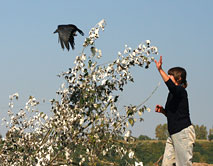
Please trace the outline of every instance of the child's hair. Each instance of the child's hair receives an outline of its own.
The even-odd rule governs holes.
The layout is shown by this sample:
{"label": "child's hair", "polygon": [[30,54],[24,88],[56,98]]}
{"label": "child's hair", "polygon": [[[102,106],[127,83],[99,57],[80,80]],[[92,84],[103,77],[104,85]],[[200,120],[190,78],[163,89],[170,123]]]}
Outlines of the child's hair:
{"label": "child's hair", "polygon": [[181,67],[174,67],[168,70],[168,75],[173,75],[175,79],[178,83],[179,84],[185,88],[187,87],[187,81],[186,79],[187,73],[185,69]]}

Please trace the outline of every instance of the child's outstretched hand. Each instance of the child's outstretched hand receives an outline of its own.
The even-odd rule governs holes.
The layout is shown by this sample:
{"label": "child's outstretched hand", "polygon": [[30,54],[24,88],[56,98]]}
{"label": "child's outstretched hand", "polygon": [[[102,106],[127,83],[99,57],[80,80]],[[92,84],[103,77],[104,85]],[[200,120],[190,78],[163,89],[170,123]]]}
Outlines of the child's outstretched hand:
{"label": "child's outstretched hand", "polygon": [[164,108],[162,108],[164,107],[160,105],[156,105],[155,112],[162,113],[166,116],[166,113]]}
{"label": "child's outstretched hand", "polygon": [[166,74],[162,68],[162,57],[161,55],[159,61],[155,60],[154,60],[156,64],[156,66],[160,74],[164,81],[165,82],[167,82],[169,80],[169,76]]}
{"label": "child's outstretched hand", "polygon": [[161,55],[159,61],[155,60],[154,60],[156,64],[156,66],[158,70],[162,69],[162,57]]}
{"label": "child's outstretched hand", "polygon": [[161,105],[156,105],[155,111],[159,113],[162,113],[164,109],[163,108]]}

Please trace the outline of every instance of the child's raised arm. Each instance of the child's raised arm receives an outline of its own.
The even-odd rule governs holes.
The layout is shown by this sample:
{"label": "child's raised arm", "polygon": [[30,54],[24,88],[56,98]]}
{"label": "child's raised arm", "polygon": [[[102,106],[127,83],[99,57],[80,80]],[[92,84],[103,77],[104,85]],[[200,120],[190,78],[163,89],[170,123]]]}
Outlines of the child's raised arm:
{"label": "child's raised arm", "polygon": [[165,83],[166,82],[169,80],[169,76],[166,74],[162,68],[162,56],[160,56],[160,59],[157,63],[157,60],[155,60],[156,66],[161,76]]}

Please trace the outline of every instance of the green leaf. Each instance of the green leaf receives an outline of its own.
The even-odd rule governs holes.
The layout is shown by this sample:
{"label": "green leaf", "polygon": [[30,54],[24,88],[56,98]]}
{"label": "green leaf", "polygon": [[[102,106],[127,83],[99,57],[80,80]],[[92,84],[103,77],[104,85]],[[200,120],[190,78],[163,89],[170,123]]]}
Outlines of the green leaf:
{"label": "green leaf", "polygon": [[88,62],[89,67],[93,66],[92,65],[92,61],[90,59]]}
{"label": "green leaf", "polygon": [[134,124],[134,119],[133,118],[129,118],[128,120],[131,126],[135,125]]}
{"label": "green leaf", "polygon": [[134,111],[133,113],[133,109],[128,109],[127,114],[127,116],[129,116],[133,115]]}
{"label": "green leaf", "polygon": [[119,97],[120,96],[115,96],[114,101],[115,102],[117,102]]}
{"label": "green leaf", "polygon": [[140,118],[140,122],[143,121],[145,120],[142,118]]}
{"label": "green leaf", "polygon": [[143,113],[145,109],[143,108],[145,107],[141,108],[140,107],[139,112]]}

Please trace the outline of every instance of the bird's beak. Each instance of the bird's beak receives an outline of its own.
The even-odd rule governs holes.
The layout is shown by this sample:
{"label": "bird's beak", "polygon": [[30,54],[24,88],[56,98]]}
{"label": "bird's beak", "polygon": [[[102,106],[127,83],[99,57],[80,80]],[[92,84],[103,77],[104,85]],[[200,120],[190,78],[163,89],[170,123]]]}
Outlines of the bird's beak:
{"label": "bird's beak", "polygon": [[57,33],[58,31],[57,30],[52,33]]}

